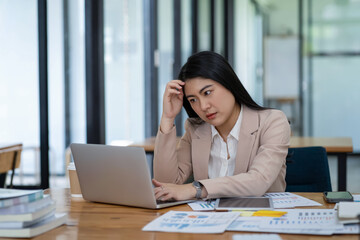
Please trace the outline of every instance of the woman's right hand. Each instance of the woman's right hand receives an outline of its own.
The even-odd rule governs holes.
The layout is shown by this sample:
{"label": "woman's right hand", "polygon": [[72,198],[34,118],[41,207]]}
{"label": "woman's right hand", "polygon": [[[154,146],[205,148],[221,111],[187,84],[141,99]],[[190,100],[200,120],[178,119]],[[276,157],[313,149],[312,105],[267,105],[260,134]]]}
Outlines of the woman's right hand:
{"label": "woman's right hand", "polygon": [[163,111],[160,126],[161,131],[165,133],[169,131],[173,126],[175,118],[179,113],[181,110],[183,103],[183,95],[184,97],[183,87],[186,83],[180,80],[173,80],[168,83],[167,83],[164,94],[163,99]]}

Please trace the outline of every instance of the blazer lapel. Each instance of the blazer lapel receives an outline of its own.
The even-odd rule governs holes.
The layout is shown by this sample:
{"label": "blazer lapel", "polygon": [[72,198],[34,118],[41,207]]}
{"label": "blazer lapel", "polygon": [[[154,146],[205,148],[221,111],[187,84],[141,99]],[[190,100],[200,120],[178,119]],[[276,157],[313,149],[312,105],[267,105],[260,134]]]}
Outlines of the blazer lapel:
{"label": "blazer lapel", "polygon": [[192,154],[194,174],[194,179],[197,180],[207,179],[208,177],[208,164],[210,155],[211,145],[211,129],[209,124],[205,123],[204,123],[197,128],[194,133],[199,138],[193,138],[192,141]]}
{"label": "blazer lapel", "polygon": [[243,173],[247,171],[249,165],[251,154],[255,140],[255,134],[258,130],[259,126],[259,119],[257,111],[252,110],[242,104],[243,110],[243,116],[240,129],[240,132],[238,145],[236,159],[236,163],[234,173],[235,174]]}

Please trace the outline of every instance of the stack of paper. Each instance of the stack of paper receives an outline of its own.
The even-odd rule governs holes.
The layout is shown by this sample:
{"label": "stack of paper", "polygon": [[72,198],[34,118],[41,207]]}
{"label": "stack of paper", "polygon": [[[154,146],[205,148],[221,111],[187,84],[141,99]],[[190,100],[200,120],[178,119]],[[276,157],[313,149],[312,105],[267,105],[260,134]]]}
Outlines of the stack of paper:
{"label": "stack of paper", "polygon": [[276,218],[270,217],[238,217],[226,230],[233,231],[265,232],[296,234],[328,235],[337,234],[359,234],[359,226],[356,224],[348,225],[344,225],[339,222],[337,218],[337,212],[333,209],[283,209],[283,211],[287,211],[287,214],[281,217]]}
{"label": "stack of paper", "polygon": [[55,214],[55,202],[51,199],[49,195],[44,195],[42,190],[27,190],[5,189],[0,189],[0,237],[32,237],[64,224],[66,220],[66,214]]}
{"label": "stack of paper", "polygon": [[171,232],[194,233],[220,233],[224,232],[227,227],[238,217],[239,213],[229,212],[196,212],[174,211],[169,211],[160,217],[151,222],[145,226],[142,230],[145,231],[154,231]]}
{"label": "stack of paper", "polygon": [[314,206],[321,206],[321,204],[317,202],[298,195],[288,192],[278,192],[276,193],[267,193],[263,196],[272,198],[273,202],[274,208],[288,208]]}
{"label": "stack of paper", "polygon": [[340,202],[338,206],[338,213],[339,221],[344,224],[354,223],[358,223],[359,222],[360,210],[360,202]]}

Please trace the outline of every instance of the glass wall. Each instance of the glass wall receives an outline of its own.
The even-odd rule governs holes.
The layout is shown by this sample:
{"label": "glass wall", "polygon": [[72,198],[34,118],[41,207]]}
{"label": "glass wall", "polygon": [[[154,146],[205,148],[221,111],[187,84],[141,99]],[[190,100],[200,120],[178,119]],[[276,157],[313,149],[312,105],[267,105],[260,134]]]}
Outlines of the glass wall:
{"label": "glass wall", "polygon": [[15,1],[0,1],[0,108],[0,130],[1,142],[8,143],[23,143],[24,149],[20,168],[15,172],[22,175],[27,175],[37,173],[36,177],[33,177],[25,182],[24,177],[20,183],[18,178],[14,178],[14,184],[24,184],[31,185],[40,183],[39,167],[40,161],[40,151],[39,147],[40,141],[39,99],[38,52],[38,40],[37,1],[13,0]]}
{"label": "glass wall", "polygon": [[259,89],[257,85],[256,66],[261,63],[260,59],[256,59],[259,49],[255,49],[263,46],[258,44],[262,36],[263,35],[259,35],[259,31],[262,31],[262,25],[258,23],[257,24],[255,6],[251,1],[234,0],[234,12],[236,13],[234,16],[234,63],[234,70],[249,93],[258,103],[262,103],[262,93],[257,92]]}
{"label": "glass wall", "polygon": [[143,34],[144,30],[143,23],[143,0],[104,0],[104,41],[105,81],[106,143],[111,144],[122,145],[127,144],[131,141],[138,141],[144,138],[144,62],[144,38]]}
{"label": "glass wall", "polygon": [[47,8],[48,10],[48,82],[49,130],[49,159],[50,173],[51,175],[58,174],[65,174],[65,157],[64,153],[65,147],[65,119],[64,74],[64,39],[63,14],[64,16],[63,7],[63,0],[54,0],[48,2]]}
{"label": "glass wall", "polygon": [[191,0],[182,0],[181,3],[181,46],[182,64],[184,64],[187,60],[187,58],[191,55],[192,49],[191,43],[192,35],[192,27],[191,6]]}
{"label": "glass wall", "polygon": [[[187,60],[190,55],[191,57],[192,49],[192,16],[191,0],[182,0],[181,3],[181,55],[182,61],[181,65],[184,65]],[[184,129],[186,118],[187,120],[188,116],[184,108],[182,108],[181,116],[182,116],[182,130],[184,133],[185,129]],[[178,74],[177,72],[176,75]]]}
{"label": "glass wall", "polygon": [[352,137],[354,146],[354,151],[360,151],[360,137],[358,133],[360,132],[360,112],[356,110],[360,101],[360,95],[357,93],[360,88],[360,82],[358,81],[360,73],[359,67],[360,61],[360,1],[354,1],[319,0],[315,1],[310,1],[306,9],[311,9],[307,14],[307,19],[303,20],[309,23],[307,35],[309,42],[307,46],[309,51],[305,76],[310,89],[306,108],[309,118],[308,125],[308,135],[330,137]]}
{"label": "glass wall", "polygon": [[158,104],[159,122],[162,114],[162,105],[163,95],[165,88],[166,84],[173,79],[174,50],[174,26],[173,21],[174,17],[173,4],[173,0],[158,0],[157,4],[157,9],[158,19],[157,23],[158,35],[158,71]]}
{"label": "glass wall", "polygon": [[211,32],[210,5],[210,0],[198,0],[198,20],[197,18],[198,24],[198,47],[199,51],[211,50],[211,37],[210,30]]}
{"label": "glass wall", "polygon": [[225,38],[224,19],[224,1],[222,0],[215,0],[215,4],[214,8],[215,16],[214,15],[215,21],[215,36],[214,51],[224,56],[225,52]]}
{"label": "glass wall", "polygon": [[65,0],[67,3],[67,11],[66,13],[68,18],[65,30],[65,40],[67,37],[67,49],[64,50],[68,55],[65,61],[69,61],[66,65],[65,74],[68,79],[68,93],[65,92],[65,97],[69,99],[69,103],[67,111],[68,117],[70,122],[67,131],[71,135],[67,137],[71,140],[68,142],[82,143],[86,143],[86,120],[85,71],[85,17],[84,0]]}

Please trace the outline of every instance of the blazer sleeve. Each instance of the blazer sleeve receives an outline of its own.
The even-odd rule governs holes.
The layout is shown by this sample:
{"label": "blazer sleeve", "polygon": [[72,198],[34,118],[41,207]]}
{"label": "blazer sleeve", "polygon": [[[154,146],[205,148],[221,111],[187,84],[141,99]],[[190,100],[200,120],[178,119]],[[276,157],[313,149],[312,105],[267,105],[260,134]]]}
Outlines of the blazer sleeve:
{"label": "blazer sleeve", "polygon": [[191,138],[189,129],[191,124],[187,120],[185,123],[185,133],[177,144],[176,129],[174,126],[171,131],[165,134],[161,132],[159,127],[155,142],[154,157],[153,167],[154,171],[154,178],[161,182],[181,184],[185,182],[192,174],[193,170],[192,168],[191,151]]}
{"label": "blazer sleeve", "polygon": [[286,117],[281,111],[273,111],[266,119],[259,128],[258,133],[260,138],[258,148],[255,156],[250,162],[247,172],[238,174],[233,176],[229,176],[212,179],[208,179],[200,181],[205,187],[208,192],[207,198],[229,197],[240,196],[261,196],[267,191],[278,178],[282,178],[281,181],[283,186],[280,188],[285,188],[285,172],[286,166],[285,164],[290,142],[290,127]]}

